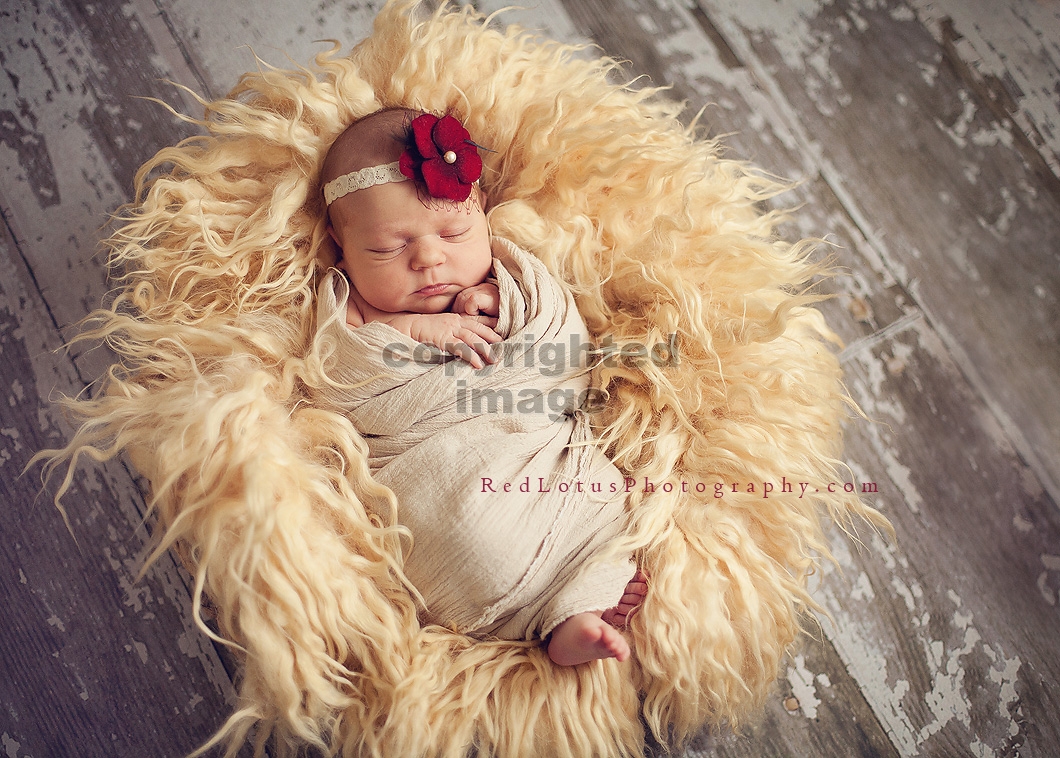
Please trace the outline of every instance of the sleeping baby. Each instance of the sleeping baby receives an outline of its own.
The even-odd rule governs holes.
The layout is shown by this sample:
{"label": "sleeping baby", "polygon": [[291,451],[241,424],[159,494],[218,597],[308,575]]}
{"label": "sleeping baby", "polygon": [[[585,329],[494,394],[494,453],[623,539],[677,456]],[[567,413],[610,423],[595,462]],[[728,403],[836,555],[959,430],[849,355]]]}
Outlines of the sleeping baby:
{"label": "sleeping baby", "polygon": [[[589,336],[572,298],[537,259],[505,239],[491,238],[477,181],[483,166],[475,144],[457,119],[388,108],[360,119],[338,137],[325,160],[322,177],[331,236],[340,250],[339,272],[331,271],[320,287],[318,340],[325,346],[328,385],[315,401],[350,417],[367,442],[372,476],[396,494],[399,521],[411,531],[415,543],[403,569],[426,603],[425,620],[477,637],[546,640],[548,655],[559,665],[574,665],[601,658],[627,659],[631,649],[618,631],[645,596],[645,579],[613,546],[624,524],[624,480],[594,443],[586,414],[572,404],[559,415],[542,407],[541,397],[585,397],[589,371],[575,360],[561,370],[542,370],[533,359],[546,346],[585,345]],[[460,395],[467,389],[487,395],[523,398],[517,405],[467,408]]]}

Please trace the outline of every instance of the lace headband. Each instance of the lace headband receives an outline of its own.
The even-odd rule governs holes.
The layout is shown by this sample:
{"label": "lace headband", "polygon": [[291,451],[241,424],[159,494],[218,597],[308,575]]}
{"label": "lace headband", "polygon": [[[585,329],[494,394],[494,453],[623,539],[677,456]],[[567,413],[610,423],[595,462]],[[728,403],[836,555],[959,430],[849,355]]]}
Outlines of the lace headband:
{"label": "lace headband", "polygon": [[402,182],[410,179],[401,172],[398,160],[388,164],[367,167],[341,176],[325,184],[323,190],[326,204],[330,205],[336,200],[352,192],[381,184],[393,182]]}
{"label": "lace headband", "polygon": [[323,190],[327,205],[352,192],[381,184],[412,179],[425,186],[429,196],[460,202],[466,200],[470,194],[472,186],[481,176],[483,164],[477,151],[480,146],[470,140],[470,134],[457,119],[450,115],[440,118],[432,114],[423,114],[411,122],[406,148],[397,162],[369,167],[340,176],[324,185]]}

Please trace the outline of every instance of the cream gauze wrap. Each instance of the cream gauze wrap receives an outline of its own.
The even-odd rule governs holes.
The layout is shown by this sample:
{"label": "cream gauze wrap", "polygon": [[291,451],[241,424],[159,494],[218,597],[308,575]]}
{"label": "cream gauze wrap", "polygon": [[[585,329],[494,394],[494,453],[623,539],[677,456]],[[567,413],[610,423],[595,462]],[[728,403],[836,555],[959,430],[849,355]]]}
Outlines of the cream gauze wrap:
{"label": "cream gauze wrap", "polygon": [[333,350],[324,367],[333,385],[315,398],[319,405],[347,414],[368,443],[372,477],[396,493],[399,521],[411,530],[415,544],[405,563],[405,574],[425,598],[428,620],[470,635],[529,640],[549,633],[559,622],[579,612],[602,610],[616,605],[635,570],[628,557],[604,550],[624,526],[624,481],[619,471],[594,445],[586,413],[573,407],[588,389],[588,332],[573,300],[537,259],[505,239],[493,238],[493,271],[501,298],[497,332],[504,338],[502,358],[481,370],[415,342],[387,324],[376,321],[351,330],[345,323],[346,279],[332,270],[319,290],[318,321],[326,350]]}

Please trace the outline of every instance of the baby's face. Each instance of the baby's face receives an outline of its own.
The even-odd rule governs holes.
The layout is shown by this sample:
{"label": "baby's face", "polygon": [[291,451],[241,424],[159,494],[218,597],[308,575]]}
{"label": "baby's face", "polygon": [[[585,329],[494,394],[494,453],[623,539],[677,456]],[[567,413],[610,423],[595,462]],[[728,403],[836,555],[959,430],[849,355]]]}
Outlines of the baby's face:
{"label": "baby's face", "polygon": [[378,185],[351,193],[333,203],[330,209],[333,235],[343,252],[339,265],[363,299],[372,306],[384,312],[438,313],[447,311],[459,291],[483,282],[491,268],[492,258],[488,227],[476,190],[466,204],[438,203],[438,207],[427,207],[421,201],[412,181]]}

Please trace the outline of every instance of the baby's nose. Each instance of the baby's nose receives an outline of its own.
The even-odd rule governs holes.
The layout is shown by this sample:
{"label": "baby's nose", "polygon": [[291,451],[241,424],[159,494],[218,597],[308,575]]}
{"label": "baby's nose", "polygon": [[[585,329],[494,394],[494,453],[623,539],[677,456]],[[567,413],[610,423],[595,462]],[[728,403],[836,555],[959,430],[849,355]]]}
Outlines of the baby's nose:
{"label": "baby's nose", "polygon": [[439,240],[432,240],[428,238],[419,238],[412,242],[412,251],[411,262],[413,267],[419,269],[438,265],[446,260],[446,257]]}

